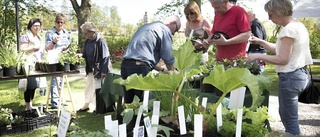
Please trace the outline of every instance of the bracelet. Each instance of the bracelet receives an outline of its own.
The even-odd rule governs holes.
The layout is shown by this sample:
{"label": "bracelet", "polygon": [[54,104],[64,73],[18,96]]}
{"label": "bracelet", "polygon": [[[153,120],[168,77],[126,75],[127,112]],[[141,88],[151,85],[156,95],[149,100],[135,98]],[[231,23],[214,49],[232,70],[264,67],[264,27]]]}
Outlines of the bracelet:
{"label": "bracelet", "polygon": [[53,41],[52,42],[55,46],[56,43]]}
{"label": "bracelet", "polygon": [[163,69],[160,71],[164,72],[165,68],[161,68]]}

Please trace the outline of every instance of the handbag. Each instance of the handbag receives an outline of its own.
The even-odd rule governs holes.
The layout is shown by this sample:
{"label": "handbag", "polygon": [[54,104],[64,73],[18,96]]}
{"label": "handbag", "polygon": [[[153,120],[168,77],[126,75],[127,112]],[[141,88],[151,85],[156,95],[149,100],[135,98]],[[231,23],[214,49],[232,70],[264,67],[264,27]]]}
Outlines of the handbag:
{"label": "handbag", "polygon": [[25,78],[23,79],[19,79],[18,82],[18,90],[20,91],[24,91],[22,92],[26,91],[27,87],[27,79]]}
{"label": "handbag", "polygon": [[320,103],[319,99],[320,95],[320,92],[317,86],[315,85],[314,84],[312,79],[313,79],[312,77],[311,66],[309,66],[309,70],[311,78],[311,81],[301,94],[299,96],[298,101],[302,103],[311,104],[318,104]]}

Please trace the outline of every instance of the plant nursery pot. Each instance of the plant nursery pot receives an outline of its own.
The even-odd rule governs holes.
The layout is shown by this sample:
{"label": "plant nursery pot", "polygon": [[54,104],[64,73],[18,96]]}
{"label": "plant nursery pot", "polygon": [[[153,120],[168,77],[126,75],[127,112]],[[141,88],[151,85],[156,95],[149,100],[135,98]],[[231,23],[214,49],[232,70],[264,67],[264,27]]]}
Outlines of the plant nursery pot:
{"label": "plant nursery pot", "polygon": [[10,68],[5,67],[4,70],[4,76],[8,76],[13,77],[16,75],[16,67],[8,67]]}
{"label": "plant nursery pot", "polygon": [[57,70],[57,64],[48,64],[46,65],[47,71],[48,72],[56,72]]}
{"label": "plant nursery pot", "polygon": [[63,71],[65,72],[69,72],[70,70],[70,63],[66,63],[65,62]]}
{"label": "plant nursery pot", "polygon": [[40,71],[41,69],[40,68],[41,64],[38,62],[36,62],[35,65],[35,71]]}
{"label": "plant nursery pot", "polygon": [[0,78],[3,77],[3,70],[4,69],[0,68]]}
{"label": "plant nursery pot", "polygon": [[70,70],[79,70],[79,64],[70,64]]}

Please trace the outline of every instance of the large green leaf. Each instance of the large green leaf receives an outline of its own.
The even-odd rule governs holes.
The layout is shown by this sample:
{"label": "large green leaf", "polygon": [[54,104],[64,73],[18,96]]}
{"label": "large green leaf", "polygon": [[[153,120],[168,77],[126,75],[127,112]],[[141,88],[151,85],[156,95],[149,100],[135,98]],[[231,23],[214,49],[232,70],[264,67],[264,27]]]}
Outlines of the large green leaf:
{"label": "large green leaf", "polygon": [[[194,51],[194,47],[189,39],[186,43],[181,46],[178,50],[174,52],[175,60],[175,66],[179,71],[181,75],[185,77],[186,76],[188,75],[187,79],[191,76],[187,74],[189,73],[194,69],[198,69],[199,65],[200,67],[201,60],[200,62],[201,53],[196,53],[192,51]],[[198,72],[192,74],[199,74],[199,70]]]}
{"label": "large green leaf", "polygon": [[228,93],[236,89],[241,87],[246,86],[249,88],[252,95],[254,105],[257,101],[261,103],[259,86],[258,82],[258,78],[252,74],[251,74],[249,70],[245,68],[232,68],[225,70],[223,65],[218,65],[214,67],[213,71],[211,71],[209,76],[205,77],[203,83],[211,84],[224,93]]}
{"label": "large green leaf", "polygon": [[126,86],[126,88],[127,90],[132,89],[144,90],[157,91],[176,91],[176,90],[179,86],[179,85],[182,80],[182,76],[178,74],[170,73],[169,75],[167,74],[161,73],[157,74],[149,73],[148,75],[144,77],[141,75],[133,74],[129,76],[126,80],[120,79],[118,79],[114,80],[114,83],[117,83]]}

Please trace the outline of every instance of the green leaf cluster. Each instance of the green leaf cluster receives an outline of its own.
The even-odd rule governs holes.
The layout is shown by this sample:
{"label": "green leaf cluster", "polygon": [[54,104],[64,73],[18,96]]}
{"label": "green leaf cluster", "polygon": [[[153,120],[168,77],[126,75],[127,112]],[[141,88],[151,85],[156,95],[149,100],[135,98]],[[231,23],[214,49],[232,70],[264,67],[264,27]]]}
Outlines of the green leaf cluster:
{"label": "green leaf cluster", "polygon": [[[156,74],[150,73],[145,76],[134,74],[130,76],[125,80],[120,78],[113,81],[114,82],[125,86],[127,90],[130,89],[146,90],[153,91],[158,91],[158,93],[165,92],[171,93],[171,98],[173,97],[172,93],[179,96],[179,100],[185,103],[182,105],[189,106],[195,109],[190,111],[194,113],[198,112],[204,114],[204,117],[207,124],[213,121],[212,119],[215,114],[216,109],[226,94],[238,88],[245,86],[249,88],[252,95],[253,101],[252,109],[256,108],[264,99],[261,95],[262,89],[268,85],[268,83],[263,81],[267,78],[260,76],[256,76],[251,73],[247,68],[233,68],[225,69],[223,65],[216,65],[212,67],[212,70],[208,69],[205,65],[200,65],[200,61],[201,53],[193,53],[194,48],[191,42],[187,41],[186,43],[181,46],[178,50],[174,51],[175,59],[175,65],[180,74],[177,74],[172,72],[168,75],[161,72]],[[204,111],[198,106],[198,102],[195,101],[195,97],[186,94],[183,89],[187,87],[188,80],[194,78],[195,75],[202,75],[207,74],[209,75],[204,77],[203,83],[210,84],[214,86],[223,92],[223,94],[220,98],[217,103],[212,105],[212,107],[208,107],[209,111]],[[177,116],[176,109],[179,101],[174,99],[172,102],[171,114],[172,116],[172,121],[175,121]],[[208,112],[211,115],[207,115]]]}
{"label": "green leaf cluster", "polygon": [[5,67],[17,67],[18,64],[20,64],[20,65],[24,63],[26,61],[22,58],[24,54],[23,52],[19,52],[19,54],[14,46],[1,46],[0,49],[0,65],[4,66]]}

